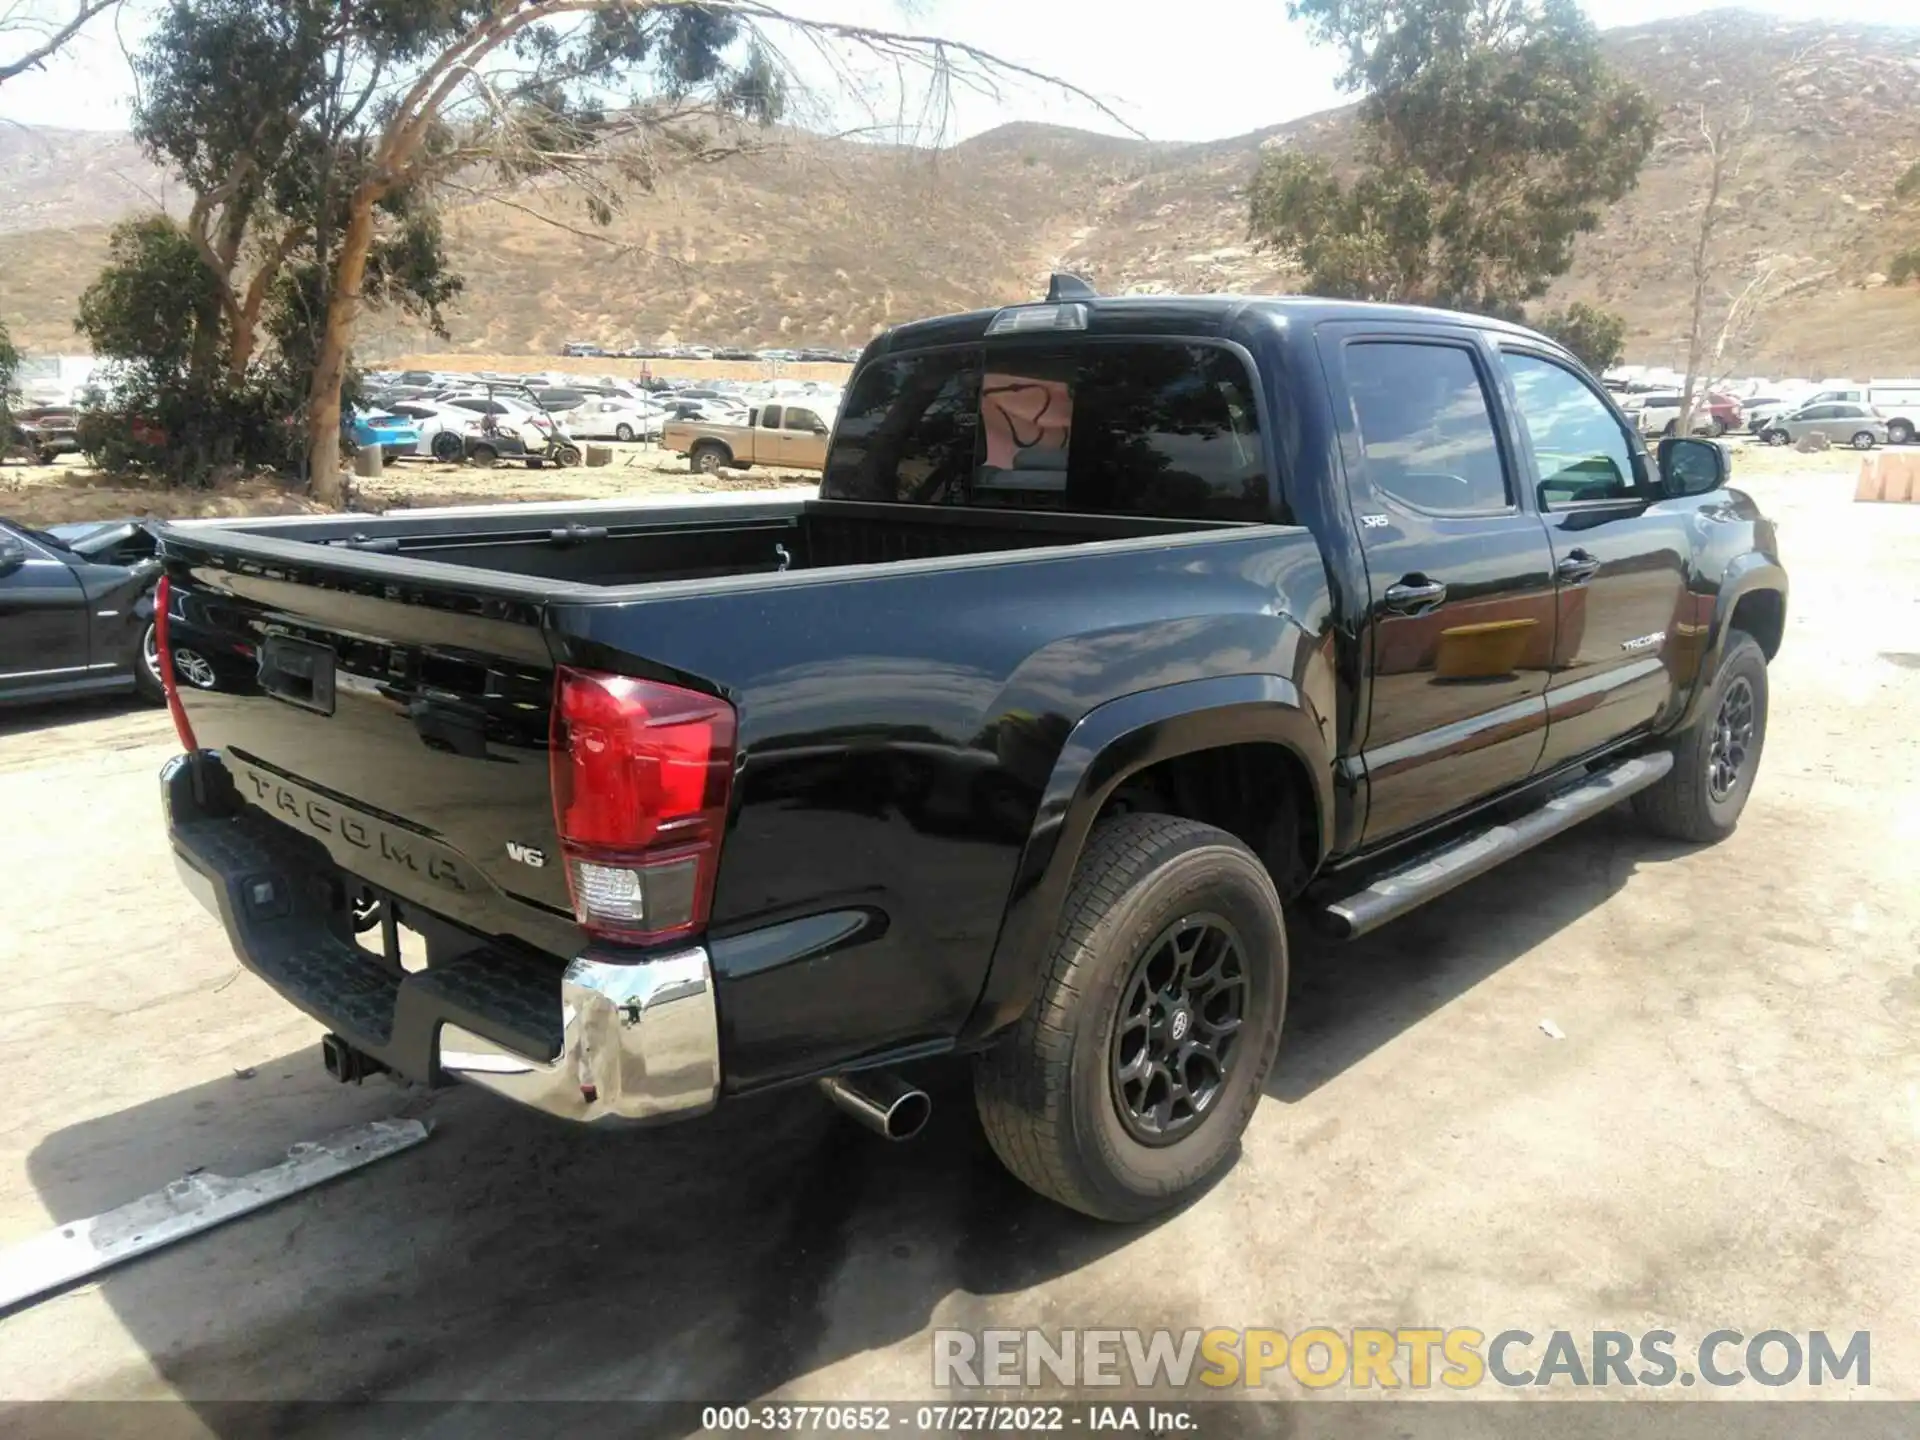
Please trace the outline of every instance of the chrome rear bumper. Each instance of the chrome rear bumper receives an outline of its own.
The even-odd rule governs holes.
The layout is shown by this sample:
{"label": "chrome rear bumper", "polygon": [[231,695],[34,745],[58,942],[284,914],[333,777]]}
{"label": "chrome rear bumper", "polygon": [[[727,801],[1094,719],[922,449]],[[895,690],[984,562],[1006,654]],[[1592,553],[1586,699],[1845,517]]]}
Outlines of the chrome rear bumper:
{"label": "chrome rear bumper", "polygon": [[447,1074],[546,1113],[584,1124],[613,1121],[642,1122],[699,1113],[714,1105],[720,1082],[717,1025],[710,960],[704,947],[627,965],[585,955],[570,963],[560,983],[564,1039],[559,1057],[547,1062],[527,1058],[451,1022],[440,1026],[438,1064]]}
{"label": "chrome rear bumper", "polygon": [[707,949],[696,945],[644,958],[591,948],[572,960],[558,978],[538,959],[481,946],[442,965],[403,974],[357,946],[317,896],[338,892],[339,870],[323,848],[241,801],[230,813],[209,813],[199,807],[183,755],[167,763],[160,776],[176,866],[187,889],[221,922],[242,964],[357,1050],[401,1076],[428,1084],[452,1077],[573,1123],[609,1126],[688,1118],[714,1106],[721,1082],[713,971]]}

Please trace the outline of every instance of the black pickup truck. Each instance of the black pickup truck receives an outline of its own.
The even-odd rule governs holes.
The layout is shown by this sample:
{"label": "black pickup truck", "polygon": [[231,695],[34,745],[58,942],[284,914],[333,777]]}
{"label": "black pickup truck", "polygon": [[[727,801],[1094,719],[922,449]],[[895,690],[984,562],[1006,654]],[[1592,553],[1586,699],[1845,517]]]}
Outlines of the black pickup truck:
{"label": "black pickup truck", "polygon": [[902,325],[867,347],[840,412],[819,497],[266,520],[162,531],[170,647],[224,658],[216,682],[170,690],[183,748],[162,781],[178,866],[255,973],[326,1026],[330,1071],[463,1081],[587,1125],[681,1118],[745,1093],[812,1080],[884,1134],[917,1130],[930,1103],[896,1067],[948,1051],[973,1054],[979,1112],[997,1154],[1028,1185],[1087,1214],[1124,1220],[1163,1209],[1228,1163],[1276,1054],[1289,977],[1283,907],[1340,935],[1360,935],[1626,797],[1659,833],[1709,843],[1734,829],[1758,768],[1787,588],[1770,523],[1734,488],[1719,443],[1669,438],[1655,454],[1569,354],[1528,330],[1465,315],[1304,299],[1101,298],[1063,276],[1045,302]]}

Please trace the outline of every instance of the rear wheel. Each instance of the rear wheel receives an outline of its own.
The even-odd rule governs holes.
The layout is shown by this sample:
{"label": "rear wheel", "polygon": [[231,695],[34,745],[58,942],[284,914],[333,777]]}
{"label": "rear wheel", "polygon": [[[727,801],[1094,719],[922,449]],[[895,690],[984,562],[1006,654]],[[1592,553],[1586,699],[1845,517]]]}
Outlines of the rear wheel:
{"label": "rear wheel", "polygon": [[499,456],[497,448],[487,443],[480,443],[472,446],[468,453],[468,457],[475,466],[490,467],[497,463]]}
{"label": "rear wheel", "polygon": [[717,476],[724,470],[731,459],[730,453],[725,446],[715,442],[704,442],[695,446],[690,456],[691,467],[697,472],[711,476]]}
{"label": "rear wheel", "polygon": [[1280,902],[1268,872],[1246,846],[1224,831],[1183,818],[1137,812],[1106,821],[1095,830],[1079,863],[1035,1002],[1024,1017],[975,1063],[975,1098],[986,1134],[1000,1160],[1025,1184],[1059,1203],[1102,1220],[1137,1221],[1169,1208],[1230,1166],[1277,1050],[1287,988],[1287,951]]}
{"label": "rear wheel", "polygon": [[1853,448],[1864,451],[1872,449],[1876,442],[1872,432],[1862,431],[1854,434],[1851,441]]}
{"label": "rear wheel", "polygon": [[431,446],[431,453],[436,460],[447,463],[457,462],[462,457],[463,443],[459,435],[444,431],[435,436]]}
{"label": "rear wheel", "polygon": [[623,443],[630,443],[636,438],[634,428],[629,424],[622,422],[615,427],[615,439]]}
{"label": "rear wheel", "polygon": [[1673,742],[1674,767],[1659,783],[1635,795],[1631,801],[1640,820],[1658,834],[1695,843],[1715,843],[1734,832],[1760,763],[1766,730],[1768,697],[1766,658],[1758,642],[1744,632],[1734,631],[1716,674],[1701,719]]}
{"label": "rear wheel", "polygon": [[562,445],[555,450],[552,457],[554,464],[560,468],[570,467],[579,465],[583,458],[582,450],[570,445]]}

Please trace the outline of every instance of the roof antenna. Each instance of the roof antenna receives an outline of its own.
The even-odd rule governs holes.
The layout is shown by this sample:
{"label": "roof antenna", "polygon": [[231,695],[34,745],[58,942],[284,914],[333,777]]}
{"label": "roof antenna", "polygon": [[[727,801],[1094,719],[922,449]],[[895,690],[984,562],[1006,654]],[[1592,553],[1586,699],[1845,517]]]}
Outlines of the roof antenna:
{"label": "roof antenna", "polygon": [[1079,276],[1063,272],[1056,272],[1051,275],[1046,301],[1050,304],[1098,298],[1097,293],[1088,281]]}

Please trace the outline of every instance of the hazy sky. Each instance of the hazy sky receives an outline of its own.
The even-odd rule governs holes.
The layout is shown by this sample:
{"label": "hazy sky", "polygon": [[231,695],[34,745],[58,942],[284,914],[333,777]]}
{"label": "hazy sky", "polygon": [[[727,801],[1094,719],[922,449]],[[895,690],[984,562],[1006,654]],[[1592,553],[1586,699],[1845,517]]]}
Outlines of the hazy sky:
{"label": "hazy sky", "polygon": [[[1339,60],[1330,50],[1313,47],[1287,18],[1285,0],[1181,0],[1173,6],[1124,5],[1113,0],[790,0],[795,14],[942,35],[1066,79],[1099,96],[1136,129],[1155,139],[1202,140],[1239,134],[1341,103],[1331,81]],[[97,24],[42,72],[21,76],[0,89],[0,118],[38,125],[99,129],[125,128],[132,84],[122,48],[136,45],[145,28],[146,3],[130,0],[117,25]],[[998,96],[957,95],[948,134],[957,139],[1009,120],[1041,120],[1111,131],[1119,128],[1090,107],[1029,87]],[[1886,22],[1906,10],[1913,0],[1749,0],[1745,7],[1789,19]],[[1717,9],[1699,0],[1587,0],[1587,11],[1603,28]],[[900,121],[899,86],[889,77],[868,73],[869,103],[846,105],[830,119],[841,125]],[[793,57],[804,75],[824,75],[827,67],[797,50]],[[28,0],[53,12],[72,0]],[[918,104],[909,100],[907,122],[918,122]]]}

